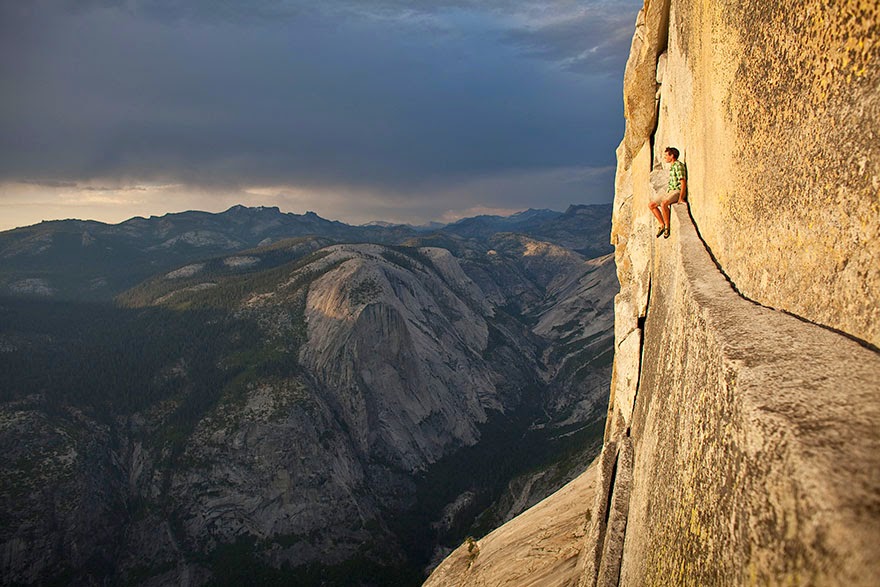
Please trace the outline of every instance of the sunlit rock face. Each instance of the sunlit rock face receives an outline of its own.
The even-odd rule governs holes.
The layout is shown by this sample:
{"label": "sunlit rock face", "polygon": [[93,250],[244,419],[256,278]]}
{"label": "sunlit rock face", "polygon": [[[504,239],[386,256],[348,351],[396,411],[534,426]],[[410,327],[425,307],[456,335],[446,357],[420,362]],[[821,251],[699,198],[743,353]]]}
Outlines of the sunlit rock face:
{"label": "sunlit rock face", "polygon": [[[873,537],[880,535],[880,483],[876,475],[880,445],[880,359],[877,352],[880,299],[880,140],[880,74],[876,3],[846,2],[833,8],[812,0],[784,6],[748,2],[694,3],[674,1],[647,3],[638,19],[624,86],[627,132],[619,148],[612,236],[621,288],[615,302],[615,356],[604,459],[613,465],[599,491],[581,560],[581,585],[876,584],[880,578],[880,552]],[[657,222],[647,208],[651,197],[664,190],[668,172],[662,163],[665,146],[677,147],[688,167],[688,206],[673,206],[671,238],[655,238]]]}
{"label": "sunlit rock face", "polygon": [[595,499],[597,487],[597,466],[592,466],[563,488],[525,512],[479,540],[468,540],[452,553],[432,572],[424,587],[444,587],[452,585],[465,585],[475,587],[517,587],[523,585],[565,587],[575,587],[580,578],[577,562],[585,543],[584,534],[589,522],[589,506]]}
{"label": "sunlit rock face", "polygon": [[476,424],[486,421],[486,409],[503,410],[503,399],[497,396],[491,371],[481,355],[487,344],[488,329],[484,318],[491,310],[479,291],[448,253],[433,252],[434,256],[445,262],[443,273],[417,259],[376,246],[337,246],[321,263],[340,263],[310,286],[305,310],[309,344],[302,349],[302,362],[333,395],[342,408],[347,425],[357,432],[356,441],[364,452],[380,451],[406,469],[415,470],[437,459],[450,444],[473,444],[477,438]]}
{"label": "sunlit rock face", "polygon": [[[660,84],[637,90],[646,97],[659,90],[658,123],[653,138],[652,166],[657,167],[663,146],[679,147],[689,170],[691,213],[706,244],[738,291],[751,300],[845,332],[880,347],[880,183],[880,56],[876,3],[854,0],[828,5],[817,0],[805,0],[785,6],[758,2],[670,3],[668,42],[662,33],[655,33],[657,55],[667,54]],[[635,155],[649,135],[628,133]]]}

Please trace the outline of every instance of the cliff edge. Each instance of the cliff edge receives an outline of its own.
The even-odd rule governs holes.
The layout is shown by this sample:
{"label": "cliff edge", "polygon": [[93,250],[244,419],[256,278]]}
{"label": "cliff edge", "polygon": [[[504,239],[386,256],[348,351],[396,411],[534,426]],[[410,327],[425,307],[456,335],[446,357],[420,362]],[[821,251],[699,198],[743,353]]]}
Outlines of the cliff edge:
{"label": "cliff edge", "polygon": [[[589,515],[575,573],[579,587],[630,585],[880,585],[880,280],[880,6],[875,2],[802,0],[792,4],[722,1],[648,0],[639,14],[623,85],[627,130],[619,148],[612,237],[621,289],[615,304],[615,357],[605,443],[595,467],[595,500],[571,506]],[[689,169],[688,205],[673,206],[671,238],[655,238],[656,224],[646,205],[657,192],[664,191],[667,172],[660,163],[665,146],[677,146]],[[510,572],[533,563],[510,548]],[[445,584],[477,584],[465,574]]]}
{"label": "cliff edge", "polygon": [[[803,1],[795,3],[649,1],[640,13],[625,77],[626,136],[619,147],[613,233],[621,292],[616,301],[616,351],[604,459],[612,462],[607,494],[598,496],[595,506],[609,514],[597,517],[581,561],[581,585],[876,585],[880,578],[880,356],[876,348],[880,340],[880,45],[880,8],[876,3]],[[671,239],[655,239],[656,224],[646,205],[664,186],[668,171],[660,163],[665,146],[677,146],[688,166],[688,205],[673,206]]]}

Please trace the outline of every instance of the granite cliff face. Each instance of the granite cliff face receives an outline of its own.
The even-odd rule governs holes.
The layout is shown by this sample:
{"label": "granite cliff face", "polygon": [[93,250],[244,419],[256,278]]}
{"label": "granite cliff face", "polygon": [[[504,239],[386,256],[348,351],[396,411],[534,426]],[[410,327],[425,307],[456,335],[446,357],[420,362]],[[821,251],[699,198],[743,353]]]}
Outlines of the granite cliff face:
{"label": "granite cliff face", "polygon": [[[548,562],[548,553],[523,551],[541,519],[505,533],[506,545],[491,535],[447,560],[428,584],[482,584],[506,565],[512,575],[534,566],[534,585],[876,585],[880,580],[880,363],[878,344],[880,295],[880,9],[875,2],[702,2],[664,0],[646,2],[638,18],[625,78],[624,97],[627,130],[619,148],[612,238],[621,290],[615,301],[615,355],[605,446],[595,466],[595,500],[580,505],[584,538],[576,530]],[[688,205],[673,206],[671,238],[655,239],[656,222],[646,207],[653,195],[664,190],[667,172],[660,163],[666,145],[678,147],[689,169]],[[545,580],[542,569],[564,567],[573,549],[580,553],[576,570]],[[491,564],[478,564],[491,543]]]}
{"label": "granite cliff face", "polygon": [[880,116],[877,70],[878,28],[876,3],[856,0],[833,4],[816,1],[769,5],[758,1],[698,3],[663,0],[647,3],[639,18],[625,81],[626,136],[618,152],[621,169],[630,171],[618,174],[614,241],[619,245],[629,238],[641,211],[637,202],[627,206],[627,199],[646,179],[637,175],[659,169],[664,146],[677,146],[688,165],[692,216],[707,247],[740,293],[746,298],[844,332],[875,346],[880,345],[880,271],[876,262],[880,252],[880,198],[880,138],[876,122]]}

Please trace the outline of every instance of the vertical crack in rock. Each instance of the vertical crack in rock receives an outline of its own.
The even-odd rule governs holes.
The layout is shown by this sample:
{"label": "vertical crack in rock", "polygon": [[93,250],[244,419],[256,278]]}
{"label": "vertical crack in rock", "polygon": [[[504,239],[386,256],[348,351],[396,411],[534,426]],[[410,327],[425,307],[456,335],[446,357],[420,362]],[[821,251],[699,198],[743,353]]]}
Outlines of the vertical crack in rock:
{"label": "vertical crack in rock", "polygon": [[605,537],[600,566],[596,583],[597,587],[617,587],[621,568],[628,516],[629,505],[632,488],[634,460],[633,444],[631,438],[624,438],[620,443],[620,447],[614,473],[613,491],[607,512]]}
{"label": "vertical crack in rock", "polygon": [[626,532],[630,496],[632,489],[634,454],[632,440],[624,437],[621,441],[608,443],[602,453],[599,464],[599,474],[600,478],[594,507],[595,515],[587,537],[587,548],[582,550],[579,562],[580,580],[577,587],[617,587]]}
{"label": "vertical crack in rock", "polygon": [[580,577],[578,587],[595,587],[601,563],[602,551],[604,545],[611,504],[611,498],[616,475],[619,448],[616,440],[606,443],[599,458],[597,490],[595,496],[593,511],[592,523],[586,535],[585,546],[581,551],[578,563],[578,573]]}
{"label": "vertical crack in rock", "polygon": [[[617,458],[596,502],[604,514],[589,531],[582,585],[877,584],[880,579],[878,476],[867,472],[880,456],[880,388],[877,381],[878,237],[876,194],[880,169],[876,138],[880,46],[875,43],[880,6],[848,1],[832,9],[824,2],[804,0],[791,7],[753,2],[742,4],[646,2],[638,17],[624,83],[625,136],[619,147],[612,234],[621,287],[616,305],[616,352],[603,459]],[[672,239],[655,239],[649,200],[665,187],[666,173],[658,159],[665,145],[677,146],[689,167],[688,205],[673,208]],[[768,47],[757,62],[752,54],[754,46]]]}
{"label": "vertical crack in rock", "polygon": [[[644,363],[645,341],[645,328],[647,316],[647,311],[650,307],[651,289],[651,282],[649,278],[647,295],[646,310],[645,314],[638,317],[637,322],[637,328],[639,339],[639,347],[638,354],[639,360],[637,372],[634,375],[636,381],[633,402],[633,414],[638,403],[639,392],[641,383],[641,370]],[[626,437],[630,436],[632,417],[630,417],[629,424],[626,429]]]}

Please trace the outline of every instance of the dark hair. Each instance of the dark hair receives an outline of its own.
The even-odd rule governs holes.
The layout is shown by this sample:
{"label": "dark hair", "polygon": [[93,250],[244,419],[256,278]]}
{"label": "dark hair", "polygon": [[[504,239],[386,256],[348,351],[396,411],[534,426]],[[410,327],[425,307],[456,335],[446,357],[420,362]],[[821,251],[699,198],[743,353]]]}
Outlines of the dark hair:
{"label": "dark hair", "polygon": [[678,159],[679,155],[679,150],[674,147],[667,147],[665,150],[666,153],[670,153],[675,159]]}

